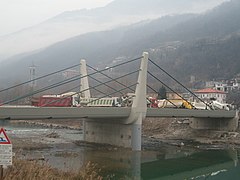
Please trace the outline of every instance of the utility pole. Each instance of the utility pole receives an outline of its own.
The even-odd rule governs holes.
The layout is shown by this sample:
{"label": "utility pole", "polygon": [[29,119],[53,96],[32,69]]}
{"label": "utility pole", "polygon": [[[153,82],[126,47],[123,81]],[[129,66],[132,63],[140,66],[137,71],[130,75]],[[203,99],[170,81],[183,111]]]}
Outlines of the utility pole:
{"label": "utility pole", "polygon": [[36,65],[35,67],[34,63],[31,64],[33,65],[29,67],[30,73],[30,79],[31,83],[30,81],[30,86],[32,90],[33,91],[36,86],[36,81],[34,80],[36,77]]}
{"label": "utility pole", "polygon": [[[36,67],[32,61],[32,66],[29,67],[30,73],[30,85],[29,83],[30,87],[30,93],[33,93],[35,89],[36,85],[36,79],[35,81],[36,77]],[[29,103],[32,104],[31,101],[32,103],[33,96],[33,94],[30,98],[29,100],[28,98]]]}

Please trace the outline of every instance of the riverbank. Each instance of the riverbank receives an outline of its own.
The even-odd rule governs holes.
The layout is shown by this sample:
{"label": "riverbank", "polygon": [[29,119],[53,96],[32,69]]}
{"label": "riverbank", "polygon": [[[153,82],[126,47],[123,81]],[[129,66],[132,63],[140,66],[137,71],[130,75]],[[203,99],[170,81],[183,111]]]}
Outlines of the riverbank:
{"label": "riverbank", "polygon": [[[130,170],[134,172],[135,162],[138,162],[140,157],[129,149],[91,143],[86,143],[72,139],[74,137],[83,137],[81,122],[77,120],[62,121],[43,120],[41,121],[13,121],[13,126],[10,125],[6,132],[10,136],[16,157],[27,162],[37,161],[39,164],[45,163],[49,165],[65,172],[70,172],[72,169],[77,170],[82,167],[85,167],[85,163],[89,162],[96,162],[104,171],[104,177],[112,172],[118,176],[118,177]],[[160,162],[170,159],[181,158],[187,158],[191,155],[201,152],[210,152],[208,150],[225,151],[237,151],[233,149],[240,149],[239,142],[239,132],[205,131],[194,130],[189,127],[187,119],[180,119],[150,118],[143,121],[143,132],[141,157],[143,162],[159,161],[159,158],[162,158]],[[78,129],[72,130],[73,127]],[[19,134],[22,138],[18,138]]]}
{"label": "riverbank", "polygon": [[101,169],[95,164],[89,162],[82,168],[78,171],[77,172],[71,171],[66,172],[58,169],[56,169],[50,166],[46,163],[45,162],[41,163],[39,163],[36,161],[28,161],[20,159],[14,158],[13,163],[13,165],[8,167],[7,169],[3,171],[3,179],[6,180],[16,180],[23,179],[30,180],[51,179],[77,180],[75,179],[83,180],[87,179],[91,180],[95,179],[97,180],[101,180],[104,178],[100,175],[101,173]]}
{"label": "riverbank", "polygon": [[82,120],[73,120],[69,119],[59,120],[52,119],[50,120],[12,120],[11,123],[16,124],[20,124],[30,126],[51,128],[58,129],[67,129],[78,130],[82,129]]}
{"label": "riverbank", "polygon": [[143,121],[143,135],[149,138],[155,139],[162,142],[174,144],[178,146],[184,145],[184,142],[192,142],[192,144],[196,144],[196,147],[200,147],[200,145],[206,145],[214,147],[231,148],[240,148],[240,132],[239,127],[236,132],[232,132],[212,130],[200,130],[192,129],[189,125],[189,119],[179,118],[149,118]]}
{"label": "riverbank", "polygon": [[[200,144],[196,146],[205,145],[214,147],[231,148],[240,148],[240,132],[239,127],[236,132],[218,131],[212,130],[198,130],[190,128],[188,119],[180,118],[147,118],[143,120],[142,131],[143,138],[145,142],[150,141],[154,139],[155,141],[178,146],[184,146],[185,142],[191,142],[194,144]],[[82,120],[36,120],[32,121],[11,121],[11,123],[24,124],[22,125],[45,127],[55,129],[63,129],[82,130]],[[16,143],[18,147],[25,148],[21,146],[25,146],[30,149],[39,148],[47,148],[51,142],[43,144],[40,140],[36,145],[36,142],[33,142],[33,144],[24,142],[25,143]],[[51,140],[55,138],[57,140],[58,134],[47,134],[44,138],[51,138]]]}

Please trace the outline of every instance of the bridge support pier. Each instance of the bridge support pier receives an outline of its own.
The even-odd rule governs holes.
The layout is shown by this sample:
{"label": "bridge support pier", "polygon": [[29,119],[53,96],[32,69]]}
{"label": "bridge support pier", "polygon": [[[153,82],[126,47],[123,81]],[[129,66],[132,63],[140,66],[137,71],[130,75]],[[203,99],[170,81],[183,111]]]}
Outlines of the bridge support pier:
{"label": "bridge support pier", "polygon": [[141,144],[142,128],[142,124],[136,124],[138,123],[130,124],[124,124],[114,123],[104,122],[85,120],[84,125],[84,141],[97,143],[114,145],[117,146],[128,148],[132,148],[134,150],[141,150]]}
{"label": "bridge support pier", "polygon": [[190,121],[190,127],[194,129],[204,129],[213,130],[230,131],[236,131],[238,127],[238,123],[239,119],[238,112],[236,112],[236,116],[234,118],[230,119],[224,119],[206,118],[192,118]]}
{"label": "bridge support pier", "polygon": [[137,121],[132,124],[131,125],[131,135],[132,133],[131,145],[132,149],[136,151],[140,151],[141,150],[141,146],[142,142],[141,144],[142,132],[142,120],[143,118],[141,114],[140,114]]}
{"label": "bridge support pier", "polygon": [[90,120],[85,120],[84,125],[84,140],[88,142],[107,144],[124,147],[129,148],[131,148],[132,136],[132,125],[109,122],[110,121],[107,122],[103,120],[102,121],[96,120],[98,121]]}
{"label": "bridge support pier", "polygon": [[143,122],[142,121],[139,116],[139,120],[137,123],[131,124],[125,124],[108,122],[89,120],[84,120],[84,133],[83,131],[84,137],[84,141],[103,144],[107,144],[128,148],[132,148],[132,150],[141,150],[141,144],[142,128],[142,124],[139,122]]}

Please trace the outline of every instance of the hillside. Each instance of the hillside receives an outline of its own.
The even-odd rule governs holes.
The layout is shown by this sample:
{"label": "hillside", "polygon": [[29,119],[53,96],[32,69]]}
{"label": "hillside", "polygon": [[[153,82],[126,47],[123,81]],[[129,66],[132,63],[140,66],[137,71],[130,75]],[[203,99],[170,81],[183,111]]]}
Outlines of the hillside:
{"label": "hillside", "polygon": [[[0,75],[7,73],[7,69],[13,68],[12,78],[21,73],[33,62],[38,66],[38,72],[40,74],[74,64],[81,58],[87,59],[88,63],[96,66],[100,64],[104,66],[112,62],[113,59],[120,56],[128,57],[132,57],[141,55],[143,51],[147,51],[151,52],[150,57],[157,60],[168,70],[172,72],[183,80],[187,81],[191,73],[201,79],[209,79],[221,76],[226,77],[239,73],[238,67],[240,58],[238,51],[239,47],[239,39],[240,25],[238,17],[240,17],[240,2],[237,0],[232,0],[231,2],[227,2],[203,14],[197,15],[188,14],[184,15],[167,16],[150,22],[146,21],[129,26],[118,28],[113,30],[90,33],[72,38],[55,44],[37,53],[20,58],[15,57],[9,61],[14,63],[8,65],[4,63],[0,68]],[[217,67],[220,72],[215,74]],[[199,66],[203,67],[204,71],[199,68]],[[25,77],[29,73],[25,71]],[[153,49],[157,51],[150,51]]]}
{"label": "hillside", "polygon": [[[0,71],[0,80],[9,82],[9,80],[12,81],[16,76],[25,78],[25,79],[29,77],[28,67],[34,62],[35,65],[37,65],[37,70],[39,74],[43,74],[51,71],[75,64],[79,62],[80,58],[85,58],[89,64],[96,65],[105,65],[113,60],[115,57],[125,55],[125,53],[119,53],[119,48],[128,47],[128,43],[125,41],[128,39],[130,40],[129,36],[133,33],[136,40],[142,38],[142,33],[150,34],[154,34],[160,31],[163,31],[195,16],[190,14],[189,15],[173,16],[167,16],[151,22],[145,21],[129,26],[118,28],[110,31],[104,31],[89,33],[66,40],[55,44],[45,49],[38,52],[33,52],[29,54],[22,54],[21,56],[17,56],[7,60],[8,61],[1,62]],[[10,67],[13,72],[6,77],[4,74],[7,74]],[[138,52],[142,53],[142,49]],[[132,57],[134,54],[130,52]],[[138,33],[135,33],[137,29]],[[139,56],[139,54],[135,55]]]}
{"label": "hillside", "polygon": [[195,40],[194,42],[185,42],[180,45],[176,46],[172,45],[167,48],[162,48],[156,49],[152,54],[152,59],[153,59],[160,64],[170,72],[176,76],[187,84],[190,80],[190,76],[195,76],[197,81],[206,81],[214,79],[228,79],[232,78],[237,75],[240,71],[240,53],[239,49],[240,45],[240,33],[229,36],[225,36],[218,39],[214,38],[214,39],[207,38],[199,40]]}
{"label": "hillside", "polygon": [[226,0],[213,0],[209,1],[205,0],[200,1],[196,0],[182,0],[176,3],[176,0],[152,0],[148,1],[144,0],[115,0],[104,7],[101,7],[93,9],[79,9],[76,7],[77,10],[63,12],[60,14],[36,25],[31,27],[28,27],[17,32],[0,37],[0,61],[4,60],[17,54],[24,53],[46,47],[57,42],[62,41],[75,36],[90,32],[109,30],[111,29],[149,19],[157,18],[164,15],[190,12],[194,13],[203,11],[213,7]]}

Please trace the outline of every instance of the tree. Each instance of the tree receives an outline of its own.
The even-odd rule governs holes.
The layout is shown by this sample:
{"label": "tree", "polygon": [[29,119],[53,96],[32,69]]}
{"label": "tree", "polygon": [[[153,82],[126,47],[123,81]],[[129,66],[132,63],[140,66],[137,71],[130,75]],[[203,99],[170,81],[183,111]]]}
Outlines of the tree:
{"label": "tree", "polygon": [[236,90],[232,91],[228,94],[227,99],[227,103],[228,103],[232,104],[236,106],[236,108],[240,108],[240,91],[239,90]]}
{"label": "tree", "polygon": [[158,93],[158,97],[156,98],[161,99],[166,99],[167,98],[166,93],[166,89],[163,85],[161,88],[160,86]]}

